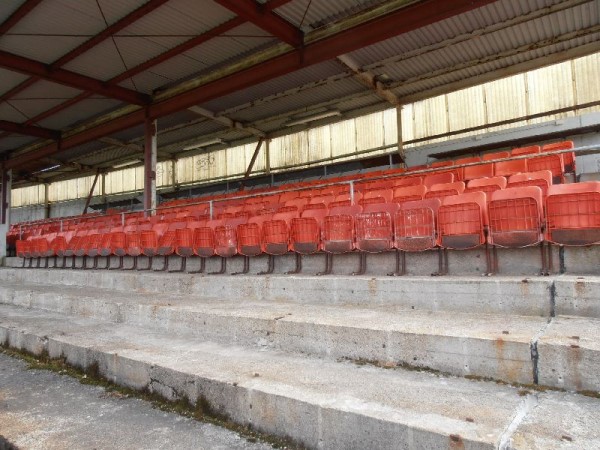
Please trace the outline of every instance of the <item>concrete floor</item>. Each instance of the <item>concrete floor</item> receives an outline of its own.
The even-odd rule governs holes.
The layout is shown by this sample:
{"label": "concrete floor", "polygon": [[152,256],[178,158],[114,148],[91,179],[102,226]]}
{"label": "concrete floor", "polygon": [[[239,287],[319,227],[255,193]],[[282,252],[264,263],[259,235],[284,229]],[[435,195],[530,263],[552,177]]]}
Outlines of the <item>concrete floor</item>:
{"label": "concrete floor", "polygon": [[0,444],[3,438],[20,449],[36,450],[83,449],[223,449],[267,450],[273,448],[269,445],[250,442],[232,431],[155,409],[145,401],[123,397],[117,393],[107,391],[101,387],[81,384],[69,376],[41,370],[27,370],[27,363],[0,353]]}

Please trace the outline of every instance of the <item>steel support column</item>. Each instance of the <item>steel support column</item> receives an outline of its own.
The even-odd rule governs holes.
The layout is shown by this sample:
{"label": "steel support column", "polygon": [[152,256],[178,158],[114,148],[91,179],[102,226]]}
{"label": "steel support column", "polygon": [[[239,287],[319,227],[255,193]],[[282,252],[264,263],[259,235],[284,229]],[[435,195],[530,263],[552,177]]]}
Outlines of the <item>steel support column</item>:
{"label": "steel support column", "polygon": [[99,178],[101,174],[99,168],[96,172],[96,174],[92,184],[91,188],[87,197],[83,212],[82,214],[86,214],[90,204],[92,196]]}
{"label": "steel support column", "polygon": [[48,183],[44,183],[44,218],[46,219],[50,218],[50,212],[49,193],[49,188],[50,184]]}
{"label": "steel support column", "polygon": [[400,162],[401,166],[406,167],[406,159],[405,155],[403,138],[402,125],[402,105],[396,106],[397,130],[398,154],[400,158]]}
{"label": "steel support column", "polygon": [[144,208],[146,218],[156,214],[156,176],[157,154],[157,121],[146,117],[145,124],[145,135],[144,158]]}
{"label": "steel support column", "polygon": [[10,222],[11,187],[12,183],[12,170],[4,170],[2,173],[2,187],[0,211],[0,220],[1,224],[9,224]]}

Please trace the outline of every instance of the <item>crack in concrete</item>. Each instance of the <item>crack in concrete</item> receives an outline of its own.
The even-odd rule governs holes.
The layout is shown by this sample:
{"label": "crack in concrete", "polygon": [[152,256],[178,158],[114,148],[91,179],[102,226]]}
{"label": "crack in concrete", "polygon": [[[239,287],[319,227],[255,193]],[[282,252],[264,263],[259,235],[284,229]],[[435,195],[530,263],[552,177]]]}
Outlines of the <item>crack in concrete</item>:
{"label": "crack in concrete", "polygon": [[539,379],[538,366],[539,360],[538,343],[540,338],[544,335],[554,319],[550,317],[547,322],[532,338],[530,342],[530,350],[532,363],[533,375],[533,383],[537,385],[539,383]]}
{"label": "crack in concrete", "polygon": [[520,402],[511,421],[500,436],[497,446],[497,450],[512,450],[512,438],[519,427],[524,420],[539,404],[539,397],[535,394],[529,394]]}

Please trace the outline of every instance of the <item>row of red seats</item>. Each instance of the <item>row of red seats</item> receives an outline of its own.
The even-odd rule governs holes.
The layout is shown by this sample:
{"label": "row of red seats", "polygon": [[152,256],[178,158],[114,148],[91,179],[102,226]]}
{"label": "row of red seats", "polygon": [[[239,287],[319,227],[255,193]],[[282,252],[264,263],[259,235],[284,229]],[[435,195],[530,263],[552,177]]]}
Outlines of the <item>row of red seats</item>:
{"label": "row of red seats", "polygon": [[[73,268],[76,256],[93,257],[95,269],[98,256],[121,256],[119,268],[123,267],[123,256],[136,257],[134,269],[139,255],[164,257],[164,269],[168,268],[168,256],[176,254],[182,257],[182,271],[188,257],[196,255],[204,259],[216,255],[223,257],[221,273],[225,272],[227,258],[239,254],[245,256],[244,274],[249,270],[249,257],[264,254],[270,255],[268,273],[273,272],[275,255],[282,255],[291,251],[297,254],[297,272],[301,269],[301,255],[324,251],[328,255],[325,273],[331,273],[333,254],[358,250],[362,257],[358,273],[363,273],[366,267],[366,254],[396,249],[399,256],[399,273],[403,272],[400,258],[403,252],[422,251],[436,248],[461,250],[486,245],[504,247],[525,247],[547,242],[563,245],[592,245],[600,242],[600,181],[549,186],[546,197],[538,186],[528,186],[502,189],[487,193],[480,191],[470,192],[438,198],[361,205],[335,206],[331,208],[307,209],[300,214],[297,207],[284,207],[274,214],[195,221],[131,225],[109,230],[87,230],[54,234],[18,243],[18,255],[24,258],[73,257]],[[488,271],[495,272],[494,264],[488,255]],[[440,263],[441,273],[447,272],[447,264]]]}

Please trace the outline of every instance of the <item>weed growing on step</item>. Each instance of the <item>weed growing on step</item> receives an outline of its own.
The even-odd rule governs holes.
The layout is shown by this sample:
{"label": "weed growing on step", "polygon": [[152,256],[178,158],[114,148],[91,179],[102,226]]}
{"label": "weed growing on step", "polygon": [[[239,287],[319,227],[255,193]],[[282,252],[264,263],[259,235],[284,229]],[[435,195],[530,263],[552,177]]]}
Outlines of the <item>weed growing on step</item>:
{"label": "weed growing on step", "polygon": [[237,433],[251,443],[264,442],[278,449],[299,450],[305,450],[305,447],[295,442],[290,438],[282,438],[257,431],[250,426],[241,425],[233,422],[225,415],[219,413],[204,396],[200,396],[194,402],[182,396],[175,400],[168,400],[152,390],[149,386],[141,390],[136,390],[115,384],[102,376],[98,362],[94,361],[85,368],[81,368],[70,365],[65,357],[51,358],[45,348],[38,356],[25,350],[19,350],[9,347],[8,341],[0,343],[0,352],[8,356],[20,359],[27,363],[30,370],[46,370],[77,379],[82,384],[98,386],[104,388],[108,396],[118,398],[136,398],[149,402],[153,407],[165,412],[174,413],[188,418],[222,427]]}
{"label": "weed growing on step", "polygon": [[[370,360],[362,358],[354,359],[345,357],[343,358],[338,358],[338,362],[349,362],[358,366],[370,366],[390,370],[399,369],[416,372],[429,373],[438,377],[445,377],[460,378],[460,376],[423,366],[414,365],[404,362],[384,362],[376,360]],[[499,385],[510,386],[518,389],[519,396],[525,396],[530,394],[534,391],[539,392],[571,392],[564,389],[544,385],[509,382],[490,377],[466,374],[461,377],[473,381],[495,383]],[[575,393],[585,396],[600,399],[600,391],[580,390]]]}

